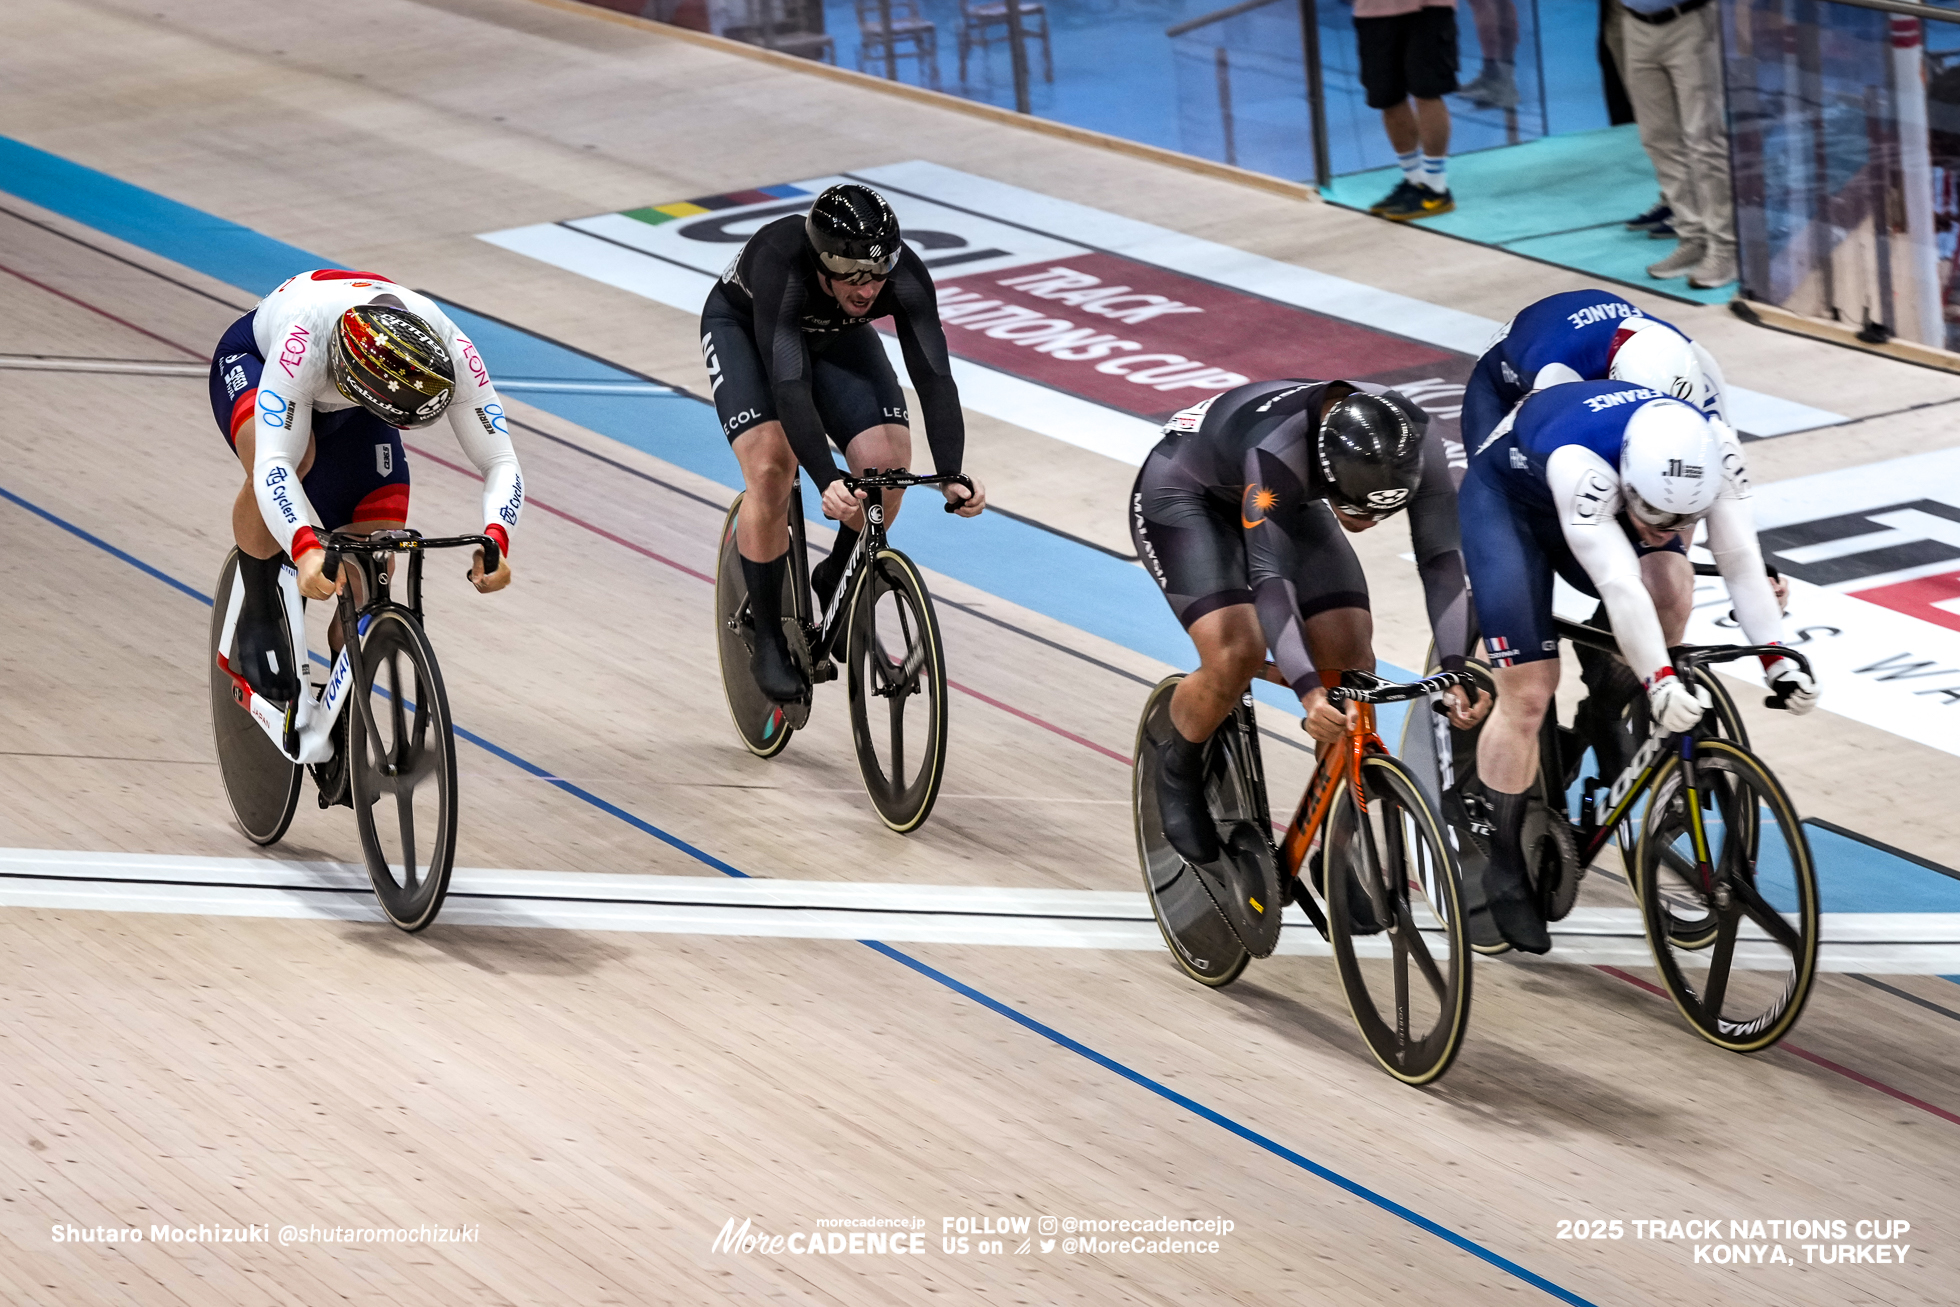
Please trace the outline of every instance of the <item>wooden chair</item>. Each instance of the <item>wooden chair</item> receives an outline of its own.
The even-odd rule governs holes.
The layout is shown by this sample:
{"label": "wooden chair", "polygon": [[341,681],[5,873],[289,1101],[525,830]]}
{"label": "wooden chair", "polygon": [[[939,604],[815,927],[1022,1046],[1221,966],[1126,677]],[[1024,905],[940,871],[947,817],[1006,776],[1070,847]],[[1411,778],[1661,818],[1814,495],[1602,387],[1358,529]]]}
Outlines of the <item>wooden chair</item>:
{"label": "wooden chair", "polygon": [[[936,25],[924,17],[918,0],[854,0],[860,32],[857,62],[859,71],[882,72],[888,50],[893,59],[911,57],[917,61],[921,80],[933,89],[941,87],[936,46]],[[889,13],[889,31],[885,26],[885,13]]]}
{"label": "wooden chair", "polygon": [[[984,48],[989,45],[992,28],[1000,28],[1000,39],[1007,40],[1009,33],[1007,5],[1001,0],[961,0],[962,27],[959,36],[959,75],[962,83],[966,82],[969,53],[975,45]],[[1049,30],[1044,4],[1036,0],[1025,0],[1019,6],[1023,39],[1038,37],[1042,47],[1044,80],[1052,85],[1054,78]]]}

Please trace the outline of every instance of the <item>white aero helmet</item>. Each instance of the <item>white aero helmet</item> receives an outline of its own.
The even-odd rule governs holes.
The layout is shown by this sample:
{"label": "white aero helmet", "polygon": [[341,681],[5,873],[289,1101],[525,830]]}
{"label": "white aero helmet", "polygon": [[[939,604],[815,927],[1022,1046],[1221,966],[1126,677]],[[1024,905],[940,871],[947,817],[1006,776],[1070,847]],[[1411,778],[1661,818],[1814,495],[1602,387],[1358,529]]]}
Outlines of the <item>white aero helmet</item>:
{"label": "white aero helmet", "polygon": [[1694,407],[1671,398],[1656,398],[1643,403],[1630,417],[1624,430],[1620,462],[1621,487],[1628,513],[1658,530],[1675,530],[1692,523],[1710,511],[1723,485],[1723,451],[1719,433]]}
{"label": "white aero helmet", "polygon": [[1609,379],[1640,385],[1700,407],[1704,403],[1706,380],[1693,344],[1682,334],[1664,323],[1636,315],[1623,320],[1609,349]]}

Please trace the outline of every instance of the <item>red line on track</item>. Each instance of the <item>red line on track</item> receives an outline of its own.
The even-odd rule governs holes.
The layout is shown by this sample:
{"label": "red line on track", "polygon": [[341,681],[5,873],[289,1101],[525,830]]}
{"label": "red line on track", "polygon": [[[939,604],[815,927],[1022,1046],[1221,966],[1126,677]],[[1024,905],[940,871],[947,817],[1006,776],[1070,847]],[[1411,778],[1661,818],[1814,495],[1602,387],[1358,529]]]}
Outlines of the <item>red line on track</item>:
{"label": "red line on track", "polygon": [[[1960,1125],[1960,1115],[1938,1107],[1786,1041],[1781,1043],[1777,1047],[1807,1061],[1956,1125]],[[1669,997],[1663,988],[1616,967],[1601,965],[1597,969],[1663,998]]]}
{"label": "red line on track", "polygon": [[[695,578],[713,584],[714,578],[611,532],[561,509],[528,496],[524,504],[561,518],[623,547]],[[415,456],[480,480],[480,476],[472,469],[456,464],[417,447],[406,446]]]}
{"label": "red line on track", "polygon": [[[1131,758],[1006,703],[948,679],[950,687],[1034,725],[1103,755],[1127,767],[1132,765]],[[714,584],[713,577],[648,549],[563,510],[545,504],[533,498],[526,498],[526,505],[540,509],[644,556],[704,582]],[[429,453],[417,447],[406,446],[412,454],[465,475],[476,477],[475,471]]]}
{"label": "red line on track", "polygon": [[38,280],[6,265],[0,263],[0,272],[4,272],[85,309],[200,361],[209,361],[210,356],[168,339],[128,321],[97,306]]}

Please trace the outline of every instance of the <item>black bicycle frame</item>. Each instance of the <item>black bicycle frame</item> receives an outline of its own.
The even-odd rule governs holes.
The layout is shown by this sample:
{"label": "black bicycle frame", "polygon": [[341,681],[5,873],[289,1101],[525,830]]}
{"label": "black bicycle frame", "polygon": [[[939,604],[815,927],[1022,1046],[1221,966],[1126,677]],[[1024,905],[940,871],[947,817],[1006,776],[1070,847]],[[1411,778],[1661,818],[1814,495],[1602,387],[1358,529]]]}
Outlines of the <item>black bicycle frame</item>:
{"label": "black bicycle frame", "polygon": [[[1686,732],[1650,733],[1626,768],[1607,790],[1607,816],[1598,818],[1590,786],[1582,799],[1581,820],[1578,829],[1581,866],[1589,865],[1639,800],[1646,795],[1671,748],[1681,761],[1698,872],[1706,879],[1711,876],[1693,745],[1713,731],[1706,715]],[[1808,675],[1810,668],[1804,655],[1784,645],[1752,646],[1683,647],[1671,652],[1676,665],[1683,671],[1754,655],[1792,657]],[[1556,617],[1555,626],[1560,637],[1617,656],[1621,653],[1612,634],[1587,625]]]}
{"label": "black bicycle frame", "polygon": [[[812,665],[821,667],[844,632],[844,607],[852,592],[852,582],[861,568],[887,546],[885,511],[882,492],[867,498],[863,505],[865,527],[851,553],[825,613],[815,622],[810,611],[811,593],[799,472],[792,485],[789,504],[789,523],[792,542],[793,612],[808,637]],[[884,470],[869,467],[861,476],[843,478],[847,489],[884,490],[953,483],[966,485],[970,492],[972,483],[959,473],[916,478],[903,468]],[[946,512],[956,511],[956,505],[947,503]]]}
{"label": "black bicycle frame", "polygon": [[[369,694],[360,691],[364,678],[359,637],[364,633],[360,620],[389,608],[406,608],[422,624],[422,565],[426,549],[475,546],[484,549],[484,574],[494,573],[499,563],[499,546],[485,535],[424,539],[415,531],[389,531],[366,537],[329,533],[322,572],[329,581],[338,581],[342,562],[349,555],[360,558],[357,564],[369,592],[365,602],[356,607],[351,586],[340,588],[337,599],[344,649],[348,658],[348,672],[356,689],[349,696],[354,699],[370,739],[383,739],[373,717]],[[409,603],[397,603],[390,597],[391,569],[376,564],[375,553],[407,553],[409,560],[408,589]],[[393,776],[397,771],[394,759],[382,762],[382,775]]]}

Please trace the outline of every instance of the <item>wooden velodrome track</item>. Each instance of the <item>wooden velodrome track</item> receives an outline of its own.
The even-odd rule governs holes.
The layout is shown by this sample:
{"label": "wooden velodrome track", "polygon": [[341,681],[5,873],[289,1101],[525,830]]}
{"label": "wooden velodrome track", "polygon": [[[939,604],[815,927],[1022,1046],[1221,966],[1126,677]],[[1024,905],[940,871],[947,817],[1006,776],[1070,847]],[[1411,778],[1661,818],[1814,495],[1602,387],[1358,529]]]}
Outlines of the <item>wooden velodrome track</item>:
{"label": "wooden velodrome track", "polygon": [[[0,1301],[30,1303],[916,1301],[1113,1302],[1952,1302],[1955,1279],[1956,990],[1938,977],[1825,975],[1789,1048],[1744,1060],[1698,1042],[1633,969],[1480,965],[1471,1037],[1450,1076],[1425,1093],[1395,1087],[1368,1059],[1327,962],[1279,957],[1220,993],[1190,985],[1159,952],[461,925],[451,916],[413,939],[367,921],[11,907],[0,916]],[[850,88],[527,0],[351,0],[322,11],[231,3],[17,1],[4,17],[0,117],[11,136],[357,267],[371,267],[684,386],[700,380],[692,318],[472,241],[473,233],[897,158],[928,158],[1494,317],[1578,278],[1491,252]],[[765,765],[738,748],[721,703],[704,580],[727,489],[517,402],[530,490],[509,592],[486,599],[432,567],[429,616],[458,724],[489,745],[463,745],[461,866],[624,875],[714,876],[688,845],[758,878],[1061,890],[1134,890],[1125,760],[1152,660],[944,577],[935,579],[957,693],[946,795],[923,831],[892,837],[867,812],[836,693],[784,756]],[[303,806],[284,844],[260,854],[231,826],[210,749],[204,673],[206,606],[238,480],[196,375],[1,369],[0,845],[20,849],[349,863],[360,856],[348,814]],[[251,295],[15,198],[0,196],[0,355],[197,363]],[[1755,712],[1751,728],[1806,810],[1954,863],[1954,758],[1824,713],[1798,723]],[[1955,399],[1960,382],[1667,305],[1745,384],[1858,417]],[[1696,1264],[1694,1240],[1560,1241],[1559,1220],[1731,1220],[1908,1220],[1904,1265],[1812,1265],[1739,1267]],[[970,460],[1002,505],[1117,546],[1128,467],[975,415]],[[1134,1254],[942,1250],[943,1219],[1229,1219],[1217,1253]],[[1752,445],[1758,482],[1957,443],[1940,408]],[[56,1241],[55,1229],[286,1225],[471,1227],[471,1242],[396,1246]],[[779,1235],[849,1218],[919,1219],[920,1255],[735,1256],[710,1250],[728,1218]],[[441,430],[414,436],[414,518],[427,528],[469,525],[477,489]],[[1385,657],[1421,657],[1420,604],[1398,540],[1367,539]],[[1304,753],[1272,747],[1275,794],[1297,793]]]}

